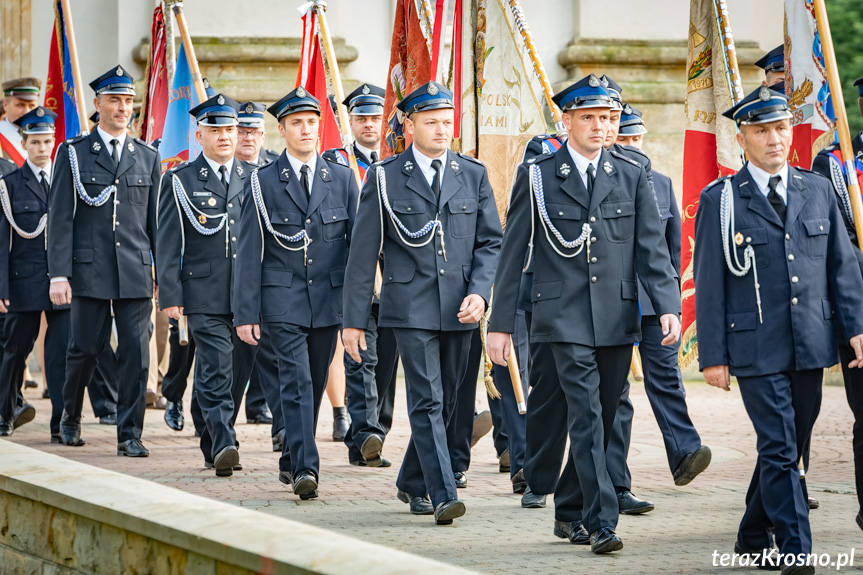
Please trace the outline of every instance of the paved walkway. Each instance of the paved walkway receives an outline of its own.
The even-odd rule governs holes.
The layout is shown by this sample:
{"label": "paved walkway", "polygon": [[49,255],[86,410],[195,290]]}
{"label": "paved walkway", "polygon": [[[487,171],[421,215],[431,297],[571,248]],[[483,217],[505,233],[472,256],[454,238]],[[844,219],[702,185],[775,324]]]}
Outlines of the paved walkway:
{"label": "paved walkway", "polygon": [[[383,454],[394,462],[393,468],[364,469],[348,465],[346,447],[330,440],[331,410],[325,400],[317,436],[322,462],[320,499],[303,503],[277,480],[277,454],[272,453],[268,426],[238,424],[244,470],[225,480],[205,469],[190,422],[183,432],[174,432],[163,423],[161,411],[147,410],[144,441],[152,453],[149,459],[118,458],[115,454],[115,428],[100,425],[86,406],[83,435],[88,444],[80,449],[48,444],[48,401],[40,399],[41,390],[25,393],[38,410],[36,421],[17,430],[12,441],[101,467],[148,479],[186,491],[318,526],[361,539],[458,565],[483,573],[677,573],[755,573],[750,569],[713,567],[713,552],[731,552],[747,486],[755,461],[755,437],[736,387],[729,394],[695,382],[687,387],[691,416],[713,454],[713,465],[688,487],[675,488],[668,469],[661,438],[641,384],[631,386],[636,412],[630,458],[635,493],[656,503],[656,510],[641,517],[622,516],[618,530],[626,545],[623,551],[607,556],[592,556],[588,547],[574,546],[552,535],[553,509],[527,510],[520,508],[518,496],[512,494],[508,474],[500,474],[490,436],[484,437],[474,449],[468,488],[459,492],[467,507],[467,515],[450,527],[435,527],[431,517],[414,517],[395,497],[394,483],[409,433],[403,387],[398,388],[395,425]],[[821,501],[821,508],[811,513],[815,552],[835,554],[863,548],[863,535],[853,522],[857,510],[851,450],[852,417],[841,386],[824,386],[824,399],[812,446],[812,467],[808,480],[811,493]],[[853,566],[842,571],[863,572],[863,552],[858,551]],[[290,544],[290,533],[285,533],[285,544]]]}

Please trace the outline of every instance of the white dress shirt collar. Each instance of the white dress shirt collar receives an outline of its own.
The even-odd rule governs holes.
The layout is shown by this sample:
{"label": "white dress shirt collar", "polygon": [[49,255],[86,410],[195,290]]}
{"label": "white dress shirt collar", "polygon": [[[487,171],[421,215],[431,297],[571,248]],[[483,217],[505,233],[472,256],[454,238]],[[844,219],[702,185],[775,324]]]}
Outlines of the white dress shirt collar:
{"label": "white dress shirt collar", "polygon": [[229,185],[231,177],[234,159],[232,158],[224,164],[220,164],[220,163],[208,157],[202,153],[202,155],[218,179],[221,179],[221,174],[219,168],[223,165],[227,167],[226,176],[226,181]]}
{"label": "white dress shirt collar", "polygon": [[425,155],[416,148],[416,146],[412,146],[414,157],[417,166],[422,172],[430,186],[432,186],[433,177],[435,173],[431,163],[436,159],[441,161],[442,166],[440,172],[440,183],[442,188],[447,154],[446,152],[438,158],[432,158]]}
{"label": "white dress shirt collar", "polygon": [[371,162],[372,160],[372,151],[379,155],[379,149],[375,149],[373,150],[365,147],[355,142],[354,147],[360,152]]}
{"label": "white dress shirt collar", "polygon": [[769,181],[771,177],[776,175],[780,176],[781,180],[776,189],[777,193],[781,196],[787,205],[787,188],[789,173],[788,165],[786,162],[783,166],[776,174],[771,174],[749,162],[747,164],[749,172],[762,194],[766,197],[769,193]]}
{"label": "white dress shirt collar", "polygon": [[598,166],[602,153],[601,149],[592,161],[578,152],[571,146],[568,139],[566,146],[571,156],[584,185],[587,189],[587,171],[588,165],[593,165],[594,169],[594,177],[598,171]]}
{"label": "white dress shirt collar", "polygon": [[296,158],[286,151],[285,153],[290,163],[292,170],[298,178],[301,178],[301,169],[303,165],[307,165],[310,169],[309,176],[309,194],[311,194],[314,184],[316,168],[317,154],[313,154],[307,162],[303,162]]}
{"label": "white dress shirt collar", "polygon": [[110,157],[113,153],[111,141],[115,139],[118,140],[118,159],[122,158],[123,151],[127,134],[124,130],[120,136],[113,136],[101,128],[101,126],[97,126],[97,132],[104,144]]}
{"label": "white dress shirt collar", "polygon": [[26,163],[29,167],[35,176],[37,181],[41,183],[41,172],[45,172],[47,181],[50,187],[51,180],[52,168],[50,161],[45,168],[40,168],[33,163],[27,158]]}

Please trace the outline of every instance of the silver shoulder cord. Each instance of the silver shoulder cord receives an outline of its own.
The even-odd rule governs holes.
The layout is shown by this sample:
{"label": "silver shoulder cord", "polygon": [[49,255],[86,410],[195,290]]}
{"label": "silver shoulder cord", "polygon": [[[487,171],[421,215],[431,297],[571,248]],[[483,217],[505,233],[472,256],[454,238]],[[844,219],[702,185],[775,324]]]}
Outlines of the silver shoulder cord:
{"label": "silver shoulder cord", "polygon": [[[45,231],[47,220],[47,213],[42,215],[36,228],[33,232],[26,232],[18,226],[14,218],[8,195],[8,190],[4,180],[0,180],[0,205],[11,227],[10,234],[10,244],[9,246],[10,252],[12,247],[12,230],[25,239],[33,239],[37,237]],[[45,235],[45,249],[47,249],[47,232]]]}
{"label": "silver shoulder cord", "polygon": [[[213,236],[223,228],[225,229],[225,237],[226,259],[229,255],[230,249],[230,227],[228,223],[228,216],[227,212],[220,214],[210,215],[205,213],[200,210],[190,202],[180,179],[176,174],[172,174],[172,184],[175,201],[177,204],[178,210],[185,214],[190,224],[195,231],[204,236]],[[218,226],[211,228],[207,228],[202,225],[195,216],[192,210],[205,218],[220,218],[221,220]],[[184,226],[181,225],[182,244],[181,251],[181,257],[182,257],[185,245],[185,239]]]}
{"label": "silver shoulder cord", "polygon": [[[583,224],[581,234],[574,240],[570,241],[565,239],[551,221],[545,205],[544,192],[541,173],[537,164],[532,164],[529,169],[530,175],[531,201],[531,234],[529,244],[529,255],[522,271],[526,271],[530,264],[533,255],[535,226],[533,210],[535,204],[548,242],[557,254],[565,258],[572,258],[581,253],[586,243],[587,247],[586,254],[589,262],[590,254],[590,240],[592,229],[588,222]],[[552,235],[561,246],[568,249],[577,248],[575,252],[568,254],[560,250],[552,239]]]}
{"label": "silver shoulder cord", "polygon": [[[411,232],[398,218],[393,211],[388,198],[386,177],[383,169],[380,166],[377,172],[377,184],[379,201],[386,210],[391,219],[395,225],[395,231],[406,247],[419,248],[426,246],[435,238],[433,232],[437,227],[437,234],[440,238],[442,255],[447,262],[443,228],[438,214],[436,218],[427,222],[421,229],[415,232]],[[412,243],[405,239],[404,235],[408,236],[408,238],[416,240],[428,234],[427,239],[421,243],[417,244]],[[383,209],[381,209],[381,243],[380,250],[382,250],[383,242]]]}
{"label": "silver shoulder cord", "polygon": [[[251,177],[251,188],[253,200],[256,206],[259,220],[282,248],[291,251],[303,251],[304,255],[304,265],[307,265],[308,251],[308,246],[314,241],[307,234],[305,229],[292,236],[288,236],[277,231],[273,227],[263,200],[261,189],[258,176],[258,170],[253,170]],[[303,245],[299,247],[291,247],[282,242],[282,240],[291,243],[303,242]],[[262,231],[262,259],[263,257],[263,228]]]}
{"label": "silver shoulder cord", "polygon": [[[829,156],[830,176],[839,197],[841,206],[848,222],[854,223],[853,211],[851,207],[850,198],[843,171],[843,167],[831,153]],[[852,172],[848,172],[850,178],[850,174],[854,173],[856,177],[856,167],[855,165]]]}
{"label": "silver shoulder cord", "polygon": [[68,147],[70,166],[73,178],[74,187],[76,192],[75,201],[73,205],[73,218],[75,217],[77,206],[77,199],[79,198],[90,207],[100,207],[105,204],[112,195],[114,196],[112,222],[112,230],[116,230],[116,214],[118,201],[116,197],[117,186],[113,184],[103,189],[98,196],[94,198],[87,194],[85,189],[81,181],[76,151],[73,145],[69,144]]}
{"label": "silver shoulder cord", "polygon": [[721,196],[720,211],[720,223],[724,254],[725,259],[728,270],[737,277],[745,277],[752,268],[753,274],[755,291],[759,317],[759,323],[763,323],[760,293],[760,286],[754,249],[750,243],[744,250],[744,265],[740,264],[736,250],[734,250],[734,263],[730,257],[732,236],[735,230],[734,196],[730,178],[725,181]]}

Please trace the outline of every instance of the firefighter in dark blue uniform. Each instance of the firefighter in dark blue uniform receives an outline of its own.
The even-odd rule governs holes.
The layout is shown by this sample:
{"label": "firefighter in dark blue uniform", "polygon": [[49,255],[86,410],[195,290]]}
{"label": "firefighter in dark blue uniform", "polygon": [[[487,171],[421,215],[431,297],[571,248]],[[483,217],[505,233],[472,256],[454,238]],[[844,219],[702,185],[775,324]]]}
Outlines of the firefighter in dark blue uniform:
{"label": "firefighter in dark blue uniform", "polygon": [[[708,383],[728,391],[730,374],[736,376],[743,402],[757,434],[758,460],[746,498],[746,509],[738,531],[734,552],[759,555],[776,545],[782,558],[812,553],[807,500],[799,480],[798,462],[819,411],[823,370],[837,361],[836,328],[855,353],[850,368],[863,364],[863,281],[829,180],[811,172],[788,166],[787,159],[792,137],[791,114],[785,96],[762,85],[724,115],[735,120],[740,128],[737,140],[750,159],[736,175],[713,182],[701,193],[696,221],[694,270],[700,366]],[[795,564],[782,566],[783,574],[814,574],[814,567]]]}

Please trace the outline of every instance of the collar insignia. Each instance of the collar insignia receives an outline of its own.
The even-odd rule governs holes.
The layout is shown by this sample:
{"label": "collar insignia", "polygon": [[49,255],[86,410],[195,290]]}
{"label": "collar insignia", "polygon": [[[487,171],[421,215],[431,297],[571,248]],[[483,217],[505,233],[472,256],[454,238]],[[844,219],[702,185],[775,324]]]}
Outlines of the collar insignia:
{"label": "collar insignia", "polygon": [[242,167],[238,162],[237,164],[236,171],[239,176],[244,176],[244,172]]}
{"label": "collar insignia", "polygon": [[135,148],[132,142],[127,142],[127,150],[130,152],[134,152],[135,150]]}
{"label": "collar insignia", "polygon": [[289,181],[290,173],[290,172],[289,168],[283,168],[280,173],[280,178],[284,181]]}
{"label": "collar insignia", "polygon": [[102,146],[101,142],[97,140],[93,142],[92,149],[97,152],[99,152],[101,150]]}
{"label": "collar insignia", "polygon": [[560,167],[560,172],[564,177],[568,176],[571,172],[571,168],[569,164],[567,163],[563,163]]}
{"label": "collar insignia", "polygon": [[610,162],[606,160],[603,164],[603,170],[608,174],[609,174],[613,171],[613,167],[611,163]]}
{"label": "collar insignia", "polygon": [[410,173],[414,169],[414,165],[410,160],[406,161],[403,167],[404,170]]}
{"label": "collar insignia", "polygon": [[457,172],[460,170],[460,166],[458,162],[456,160],[452,160],[450,163],[451,168],[452,170]]}
{"label": "collar insignia", "polygon": [[320,173],[321,179],[326,182],[330,181],[330,176],[329,172],[327,168],[321,168]]}
{"label": "collar insignia", "polygon": [[199,173],[200,176],[204,178],[208,178],[208,169],[205,165],[204,167],[200,168]]}

